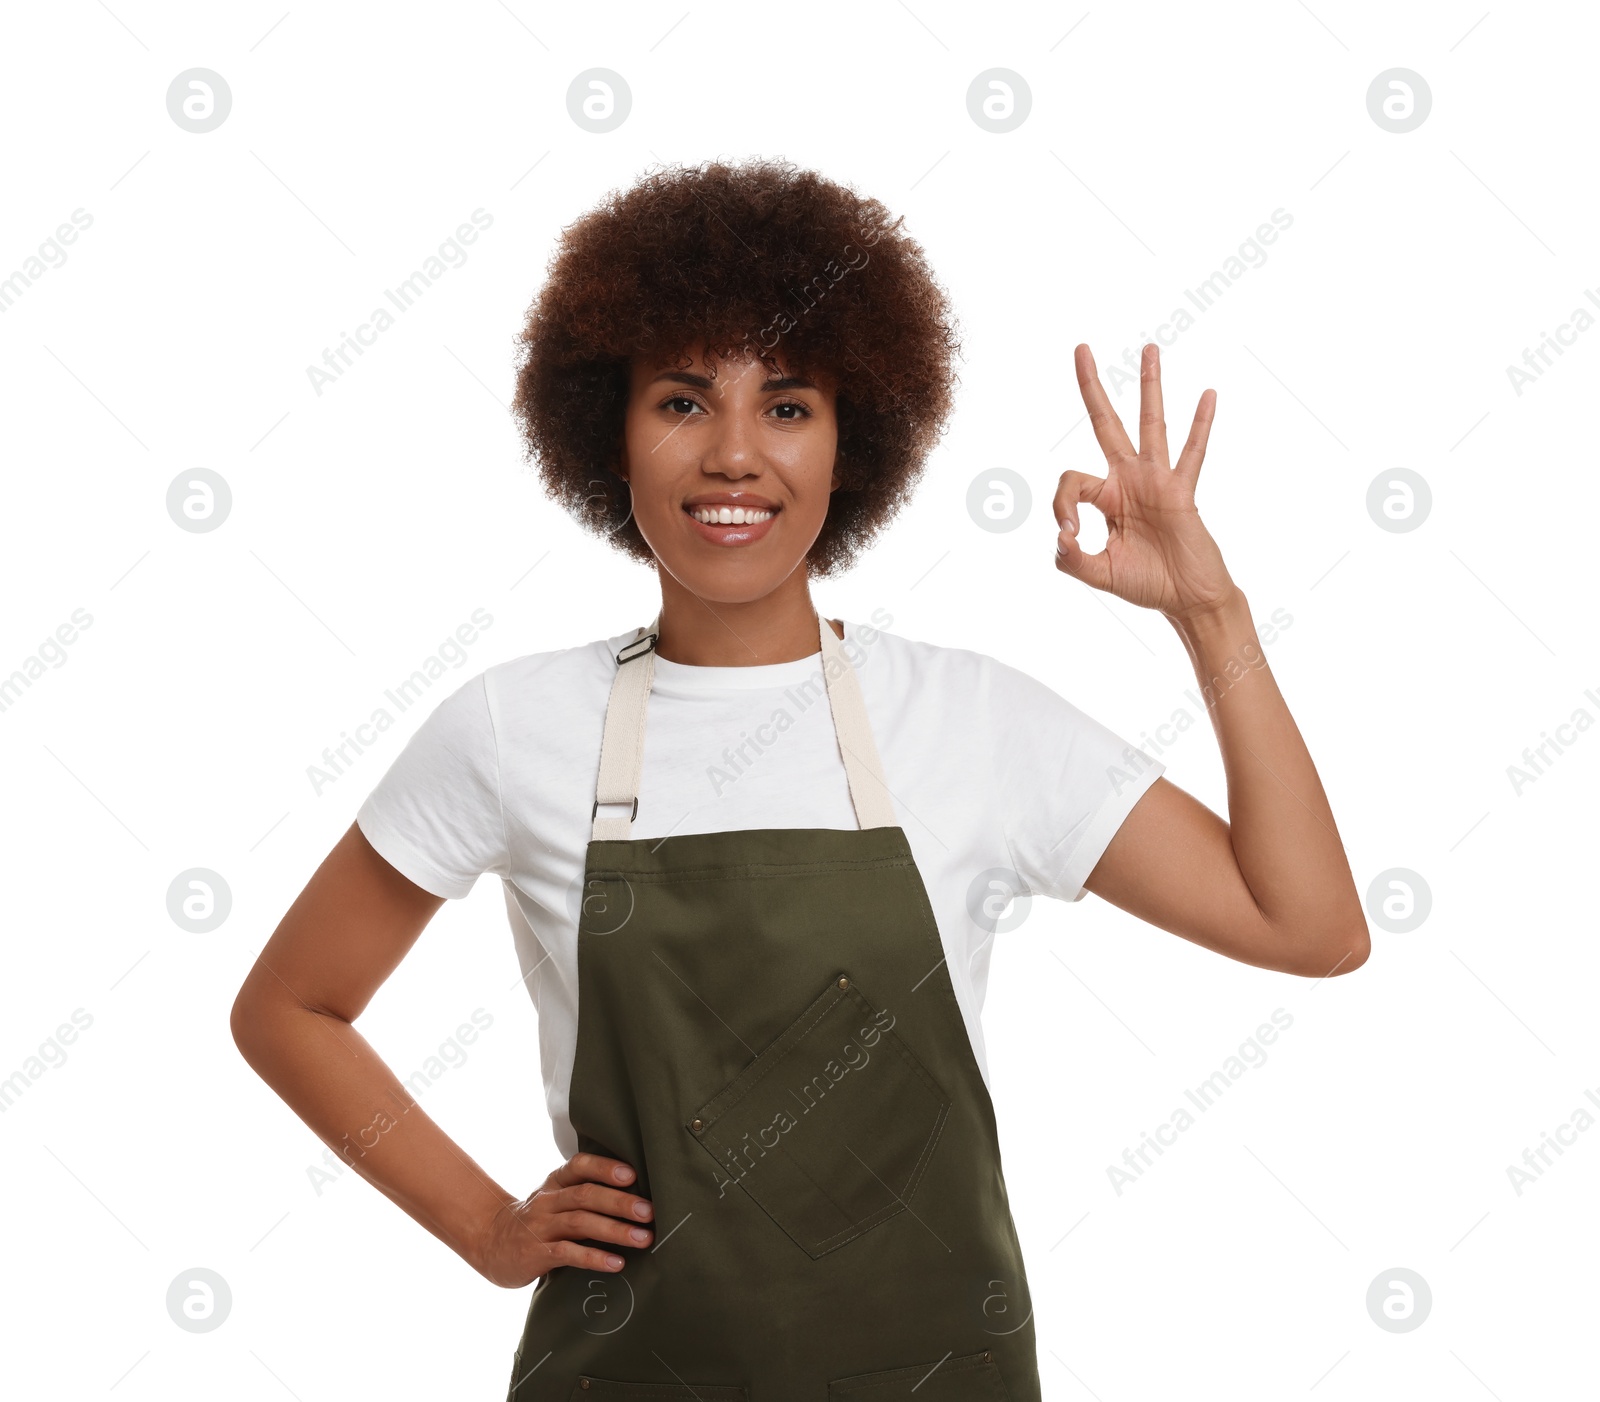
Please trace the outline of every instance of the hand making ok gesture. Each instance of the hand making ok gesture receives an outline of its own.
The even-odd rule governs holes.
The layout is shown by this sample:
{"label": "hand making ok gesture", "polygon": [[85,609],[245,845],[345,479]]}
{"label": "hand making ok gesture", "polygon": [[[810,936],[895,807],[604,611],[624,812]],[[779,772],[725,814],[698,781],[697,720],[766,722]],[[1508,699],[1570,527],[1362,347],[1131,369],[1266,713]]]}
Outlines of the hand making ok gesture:
{"label": "hand making ok gesture", "polygon": [[[1057,569],[1140,606],[1158,609],[1175,622],[1217,609],[1232,597],[1236,588],[1211,535],[1201,521],[1193,499],[1215,409],[1215,391],[1203,391],[1187,440],[1175,467],[1169,466],[1157,346],[1147,343],[1141,356],[1139,446],[1135,452],[1101,384],[1087,344],[1075,348],[1077,378],[1093,429],[1108,462],[1104,478],[1077,471],[1063,472],[1052,506],[1061,529],[1055,559]],[[1092,555],[1083,551],[1076,538],[1080,500],[1094,506],[1106,518],[1108,534],[1104,549]]]}

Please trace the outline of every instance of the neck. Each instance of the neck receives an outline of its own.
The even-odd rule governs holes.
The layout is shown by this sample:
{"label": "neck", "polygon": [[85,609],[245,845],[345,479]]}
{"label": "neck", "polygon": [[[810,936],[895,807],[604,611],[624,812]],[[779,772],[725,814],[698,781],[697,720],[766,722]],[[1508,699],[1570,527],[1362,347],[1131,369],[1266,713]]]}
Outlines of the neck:
{"label": "neck", "polygon": [[[666,660],[687,665],[725,667],[768,665],[803,659],[817,653],[819,643],[816,611],[803,568],[794,572],[778,589],[758,599],[739,602],[718,601],[694,593],[662,570],[660,576],[662,587],[661,622],[655,652]],[[840,628],[834,627],[835,636],[843,636]]]}

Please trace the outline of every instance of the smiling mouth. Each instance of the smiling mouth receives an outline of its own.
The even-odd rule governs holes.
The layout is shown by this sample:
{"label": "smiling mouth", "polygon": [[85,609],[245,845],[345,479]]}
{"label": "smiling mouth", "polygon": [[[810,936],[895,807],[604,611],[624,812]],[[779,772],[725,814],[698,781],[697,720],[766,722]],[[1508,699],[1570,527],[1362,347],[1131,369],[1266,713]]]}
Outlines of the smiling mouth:
{"label": "smiling mouth", "polygon": [[774,509],[719,506],[685,506],[684,511],[702,524],[711,526],[744,525],[758,524],[771,518],[777,513]]}
{"label": "smiling mouth", "polygon": [[689,520],[691,533],[703,542],[726,548],[741,548],[751,546],[765,538],[773,530],[781,508],[708,503],[695,505],[684,504],[683,511]]}

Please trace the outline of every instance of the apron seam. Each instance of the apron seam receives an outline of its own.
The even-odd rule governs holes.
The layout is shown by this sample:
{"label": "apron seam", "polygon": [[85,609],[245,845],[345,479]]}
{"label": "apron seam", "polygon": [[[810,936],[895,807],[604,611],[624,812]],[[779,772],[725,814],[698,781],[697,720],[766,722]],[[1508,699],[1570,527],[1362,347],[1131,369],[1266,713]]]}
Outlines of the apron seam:
{"label": "apron seam", "polygon": [[[915,861],[902,858],[881,859],[865,858],[788,864],[762,863],[736,867],[716,866],[649,872],[615,868],[595,867],[589,868],[589,875],[600,878],[611,877],[651,884],[693,877],[705,879],[765,879],[796,874],[828,874],[842,869],[855,871],[915,867]],[[793,829],[799,832],[815,829]]]}

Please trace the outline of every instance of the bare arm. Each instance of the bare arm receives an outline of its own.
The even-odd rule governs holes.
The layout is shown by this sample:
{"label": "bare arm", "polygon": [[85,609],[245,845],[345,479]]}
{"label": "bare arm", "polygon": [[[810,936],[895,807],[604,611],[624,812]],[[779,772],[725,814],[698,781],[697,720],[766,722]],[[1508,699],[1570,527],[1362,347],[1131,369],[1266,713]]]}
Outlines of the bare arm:
{"label": "bare arm", "polygon": [[242,1056],[308,1126],[365,1179],[497,1285],[520,1286],[559,1263],[615,1271],[603,1250],[576,1245],[585,1238],[640,1244],[616,1217],[632,1214],[642,1200],[604,1183],[632,1182],[631,1167],[582,1153],[552,1174],[540,1191],[525,1201],[502,1187],[431,1119],[352,1023],[417,940],[444,900],[414,884],[380,856],[353,823],[293,903],[247,976],[231,1010],[231,1031]]}
{"label": "bare arm", "polygon": [[[1225,764],[1230,816],[1227,822],[1163,777],[1155,781],[1128,815],[1085,883],[1088,889],[1149,922],[1244,963],[1311,976],[1350,972],[1365,962],[1371,947],[1362,906],[1318,773],[1262,653],[1247,603],[1195,507],[1195,490],[1215,414],[1215,393],[1205,390],[1177,465],[1169,467],[1158,349],[1149,344],[1141,356],[1139,446],[1132,445],[1106,396],[1087,345],[1074,352],[1080,391],[1108,466],[1104,478],[1072,470],[1063,474],[1053,506],[1060,526],[1055,566],[1087,584],[1164,614],[1184,642],[1207,705]],[[1108,519],[1108,539],[1103,551],[1089,556],[1077,539],[1079,501],[1091,504]]]}
{"label": "bare arm", "polygon": [[1332,812],[1307,748],[1265,661],[1243,594],[1217,613],[1175,625],[1194,665],[1222,753],[1228,789],[1228,821],[1167,780],[1160,777],[1133,808],[1085,883],[1089,890],[1144,920],[1219,953],[1257,966],[1309,976],[1347,973],[1363,965],[1371,949],[1365,917]]}

